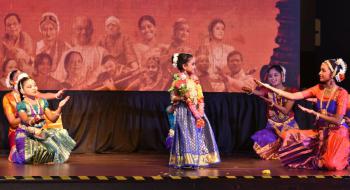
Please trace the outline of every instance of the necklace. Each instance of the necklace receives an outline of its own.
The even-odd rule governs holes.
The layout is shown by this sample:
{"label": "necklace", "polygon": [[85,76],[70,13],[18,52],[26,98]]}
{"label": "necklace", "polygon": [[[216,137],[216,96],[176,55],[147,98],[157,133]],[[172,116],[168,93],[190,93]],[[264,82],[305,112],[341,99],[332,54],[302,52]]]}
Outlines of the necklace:
{"label": "necklace", "polygon": [[[276,103],[281,106],[283,106],[283,98],[278,95],[276,94],[278,93],[273,92],[273,99],[274,103]],[[278,100],[279,96],[280,98],[280,103]]]}
{"label": "necklace", "polygon": [[32,113],[32,117],[35,117],[37,115],[42,115],[43,111],[40,104],[39,103],[39,102],[36,98],[36,102],[38,107],[37,111],[38,109],[38,113],[34,108],[33,105],[27,101],[27,103],[28,103]]}
{"label": "necklace", "polygon": [[[273,92],[273,94],[272,101],[278,105],[282,106],[283,108],[283,99],[284,101],[283,97],[278,95],[277,93]],[[290,115],[282,113],[281,111],[276,108],[273,108],[274,112],[275,112],[277,117],[278,117],[279,121],[285,120],[289,118],[287,117]],[[283,87],[282,89],[284,90],[285,88]]]}
{"label": "necklace", "polygon": [[323,108],[323,101],[324,95],[326,91],[326,87],[324,90],[320,101],[320,108],[321,114],[327,115],[328,111],[327,112],[330,103],[335,93],[338,88],[339,87],[334,87],[332,90],[332,91],[326,105],[326,108],[323,109],[322,106]]}

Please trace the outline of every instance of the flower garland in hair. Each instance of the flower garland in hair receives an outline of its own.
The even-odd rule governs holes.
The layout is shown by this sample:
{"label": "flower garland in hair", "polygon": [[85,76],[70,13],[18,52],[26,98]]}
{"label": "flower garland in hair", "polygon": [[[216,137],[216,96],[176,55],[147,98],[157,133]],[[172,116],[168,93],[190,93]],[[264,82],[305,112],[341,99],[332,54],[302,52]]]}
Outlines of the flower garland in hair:
{"label": "flower garland in hair", "polygon": [[11,72],[9,72],[6,78],[5,83],[7,88],[12,89],[13,87],[13,86],[10,82],[10,76],[12,72],[14,72],[15,71],[11,71]]}
{"label": "flower garland in hair", "polygon": [[[24,78],[30,78],[28,74],[23,72],[19,74],[16,81],[15,80],[15,84],[18,84],[19,81]],[[17,90],[19,90],[17,85],[15,85],[15,90],[19,91]]]}
{"label": "flower garland in hair", "polygon": [[284,66],[280,65],[280,68],[281,66],[283,76],[282,77],[282,82],[285,83],[286,79],[286,70]]}
{"label": "flower garland in hair", "polygon": [[347,65],[343,60],[342,58],[337,58],[335,62],[339,69],[336,69],[340,71],[335,75],[335,77],[336,81],[339,82],[343,81],[345,78],[345,74],[347,69]]}
{"label": "flower garland in hair", "polygon": [[173,54],[172,63],[173,67],[176,68],[177,66],[178,59],[179,53],[175,53]]}

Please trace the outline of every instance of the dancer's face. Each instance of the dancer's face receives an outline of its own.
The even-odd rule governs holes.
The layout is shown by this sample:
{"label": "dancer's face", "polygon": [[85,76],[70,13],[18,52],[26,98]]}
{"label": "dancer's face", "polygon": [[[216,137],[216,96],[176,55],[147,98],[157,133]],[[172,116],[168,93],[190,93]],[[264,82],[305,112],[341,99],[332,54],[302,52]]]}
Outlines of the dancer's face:
{"label": "dancer's face", "polygon": [[34,80],[30,79],[29,79],[25,81],[23,85],[23,94],[27,96],[36,96],[38,92],[38,88]]}
{"label": "dancer's face", "polygon": [[327,64],[326,63],[322,63],[321,65],[319,74],[320,82],[326,82],[332,79],[331,75],[331,71]]}
{"label": "dancer's face", "polygon": [[273,68],[272,70],[271,68],[268,74],[268,82],[271,86],[275,87],[280,85],[281,83],[282,85],[282,74],[275,69]]}
{"label": "dancer's face", "polygon": [[195,71],[196,67],[195,63],[195,59],[193,56],[187,63],[183,65],[184,70],[189,74],[193,74]]}
{"label": "dancer's face", "polygon": [[149,41],[153,39],[154,38],[155,38],[156,31],[156,27],[149,21],[148,20],[144,20],[141,24],[140,31],[144,39],[144,40]]}

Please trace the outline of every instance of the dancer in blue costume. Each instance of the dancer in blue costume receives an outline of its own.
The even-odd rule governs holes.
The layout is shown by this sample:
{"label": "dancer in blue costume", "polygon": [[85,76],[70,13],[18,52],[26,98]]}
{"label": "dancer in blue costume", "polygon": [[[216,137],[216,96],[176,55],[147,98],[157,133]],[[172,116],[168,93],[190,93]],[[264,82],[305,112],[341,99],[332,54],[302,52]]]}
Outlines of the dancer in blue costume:
{"label": "dancer in blue costume", "polygon": [[171,144],[169,165],[178,168],[182,168],[187,167],[196,168],[220,162],[220,157],[214,135],[209,122],[204,112],[204,99],[202,89],[197,76],[194,75],[195,65],[195,59],[191,54],[181,53],[175,53],[172,58],[173,64],[180,72],[175,74],[174,76],[172,85],[170,89],[172,105],[174,112],[174,124],[173,133],[169,133],[171,137],[173,134],[173,140]]}
{"label": "dancer in blue costume", "polygon": [[46,118],[54,123],[59,118],[62,108],[69,99],[69,96],[62,100],[59,104],[57,110],[53,111],[49,110],[47,100],[42,98],[37,98],[38,89],[34,80],[25,76],[18,83],[18,89],[22,101],[17,104],[17,109],[21,122],[16,130],[15,139],[16,148],[12,149],[10,155],[11,161],[20,164],[31,164],[54,163],[62,163],[69,159],[70,154],[76,143],[68,134],[67,130],[60,128],[50,128],[46,129]]}

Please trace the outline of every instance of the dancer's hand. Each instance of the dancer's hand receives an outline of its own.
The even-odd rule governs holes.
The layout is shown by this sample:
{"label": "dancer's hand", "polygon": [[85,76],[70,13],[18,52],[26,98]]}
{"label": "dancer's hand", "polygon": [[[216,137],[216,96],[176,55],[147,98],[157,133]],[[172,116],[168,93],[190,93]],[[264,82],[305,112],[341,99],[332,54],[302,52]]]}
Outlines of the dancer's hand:
{"label": "dancer's hand", "polygon": [[254,79],[254,82],[259,86],[264,87],[271,90],[271,86],[268,84],[262,82],[256,79]]}
{"label": "dancer's hand", "polygon": [[314,110],[306,108],[298,104],[298,106],[301,110],[310,114],[316,115],[317,111],[316,113]]}
{"label": "dancer's hand", "polygon": [[67,97],[63,99],[63,100],[59,102],[59,107],[61,108],[67,103],[70,98],[70,96],[67,96]]}
{"label": "dancer's hand", "polygon": [[310,102],[315,103],[317,102],[317,99],[315,98],[307,98],[306,100]]}
{"label": "dancer's hand", "polygon": [[62,89],[58,91],[55,95],[56,99],[61,99],[66,89]]}

